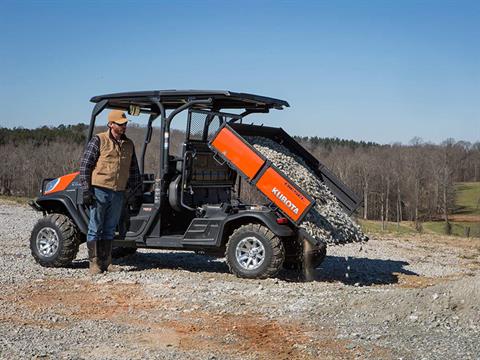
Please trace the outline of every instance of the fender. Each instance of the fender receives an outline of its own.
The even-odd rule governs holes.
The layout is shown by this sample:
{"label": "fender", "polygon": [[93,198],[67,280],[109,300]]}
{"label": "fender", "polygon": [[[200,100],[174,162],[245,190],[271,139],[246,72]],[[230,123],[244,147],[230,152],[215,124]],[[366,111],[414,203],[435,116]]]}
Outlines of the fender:
{"label": "fender", "polygon": [[276,217],[273,213],[269,212],[261,212],[247,211],[245,212],[241,212],[233,215],[227,216],[221,225],[221,227],[217,237],[216,246],[221,246],[224,239],[225,231],[229,224],[236,222],[243,223],[247,223],[249,219],[254,219],[268,227],[274,234],[280,237],[285,237],[294,236],[295,234],[294,230],[288,226],[279,224],[276,221]]}
{"label": "fender", "polygon": [[48,196],[43,196],[32,203],[37,204],[40,209],[38,209],[35,205],[31,206],[38,210],[48,212],[52,211],[52,204],[59,205],[66,210],[67,215],[71,218],[80,231],[84,234],[88,233],[87,232],[87,226],[86,219],[82,218],[79,212],[84,209],[80,209],[72,203],[71,199],[67,196],[62,195],[58,195],[50,197]]}

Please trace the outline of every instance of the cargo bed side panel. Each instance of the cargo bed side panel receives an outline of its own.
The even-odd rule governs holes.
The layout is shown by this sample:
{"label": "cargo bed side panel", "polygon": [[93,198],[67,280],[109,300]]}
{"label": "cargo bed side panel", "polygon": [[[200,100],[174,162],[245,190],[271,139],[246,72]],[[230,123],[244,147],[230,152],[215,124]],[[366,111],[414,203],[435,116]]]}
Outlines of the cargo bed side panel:
{"label": "cargo bed side panel", "polygon": [[327,186],[337,199],[342,206],[349,214],[353,213],[356,209],[362,205],[362,200],[345,184],[325,166],[283,130],[284,129],[262,126],[232,123],[230,123],[231,128],[241,136],[258,136],[268,138],[284,146],[292,152],[302,158],[310,168]]}
{"label": "cargo bed side panel", "polygon": [[255,184],[258,189],[270,200],[288,217],[297,225],[315,202],[305,194],[284,175],[278,170],[272,166],[269,166],[260,176]]}
{"label": "cargo bed side panel", "polygon": [[227,125],[224,125],[215,135],[210,143],[211,149],[223,159],[228,162],[230,166],[241,174],[251,183],[255,186],[287,217],[296,224],[300,223],[307,212],[314,205],[315,201],[302,190],[290,179],[272,164],[268,161],[250,144]]}
{"label": "cargo bed side panel", "polygon": [[265,159],[243,139],[233,132],[227,127],[223,127],[215,136],[210,144],[222,158],[232,164],[236,170],[241,172],[248,180],[252,180],[258,173],[264,164],[265,163]]}

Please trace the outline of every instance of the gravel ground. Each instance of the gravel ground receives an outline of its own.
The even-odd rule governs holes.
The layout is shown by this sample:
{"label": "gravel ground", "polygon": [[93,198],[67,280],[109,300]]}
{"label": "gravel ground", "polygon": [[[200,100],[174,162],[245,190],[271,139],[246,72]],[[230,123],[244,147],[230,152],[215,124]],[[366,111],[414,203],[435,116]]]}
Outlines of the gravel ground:
{"label": "gravel ground", "polygon": [[312,282],[303,282],[295,272],[282,271],[275,279],[259,280],[239,279],[229,273],[224,260],[189,253],[141,250],[136,254],[116,261],[123,271],[94,276],[88,275],[85,244],[71,268],[61,269],[43,268],[35,263],[30,253],[28,241],[30,232],[39,215],[26,207],[2,202],[0,206],[0,281],[2,288],[0,299],[0,359],[43,358],[48,359],[480,359],[480,240],[422,235],[397,238],[373,238],[368,243],[329,247],[327,260],[314,272]]}

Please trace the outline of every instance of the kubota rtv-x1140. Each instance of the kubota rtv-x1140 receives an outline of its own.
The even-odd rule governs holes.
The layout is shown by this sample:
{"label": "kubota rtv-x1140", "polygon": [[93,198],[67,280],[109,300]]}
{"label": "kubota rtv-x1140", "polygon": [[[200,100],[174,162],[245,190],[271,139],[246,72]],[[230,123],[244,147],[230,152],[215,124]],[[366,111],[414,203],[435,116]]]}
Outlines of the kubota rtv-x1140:
{"label": "kubota rtv-x1140", "polygon": [[[87,141],[92,138],[98,114],[107,109],[118,109],[126,111],[132,116],[147,114],[148,118],[139,163],[143,178],[142,203],[132,206],[127,200],[113,246],[133,252],[138,248],[150,248],[195,251],[218,256],[224,256],[231,271],[238,276],[248,278],[266,278],[274,275],[283,267],[302,267],[303,260],[315,267],[325,258],[326,245],[299,230],[298,226],[315,201],[245,140],[244,136],[262,136],[278,142],[303,159],[308,166],[328,186],[346,211],[353,212],[360,204],[359,199],[323,165],[281,129],[244,123],[244,117],[254,113],[268,113],[271,109],[281,110],[289,105],[286,101],[256,95],[226,91],[187,91],[167,90],[121,93],[96,96],[90,100],[94,103]],[[89,212],[82,203],[82,192],[79,182],[79,172],[43,180],[39,197],[30,202],[31,206],[44,214],[33,229],[30,241],[33,256],[42,266],[57,267],[69,266],[75,258],[81,243],[85,241]],[[187,115],[181,156],[175,156],[171,150],[171,124],[180,113]],[[243,203],[238,196],[241,180],[257,188],[265,199],[260,203]],[[160,152],[158,173],[144,173],[146,150]],[[160,148],[149,148],[155,123],[160,125]],[[309,245],[306,254],[303,245],[306,240]]]}

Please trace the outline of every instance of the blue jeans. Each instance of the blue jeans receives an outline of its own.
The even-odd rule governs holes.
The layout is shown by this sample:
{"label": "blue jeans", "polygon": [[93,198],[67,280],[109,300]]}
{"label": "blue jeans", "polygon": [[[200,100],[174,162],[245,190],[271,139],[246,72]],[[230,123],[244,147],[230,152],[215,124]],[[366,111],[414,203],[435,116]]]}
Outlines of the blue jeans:
{"label": "blue jeans", "polygon": [[94,205],[90,207],[90,217],[87,236],[87,241],[100,240],[113,240],[116,228],[119,221],[123,206],[124,198],[124,191],[115,191],[103,188],[93,187],[93,192],[96,199]]}

